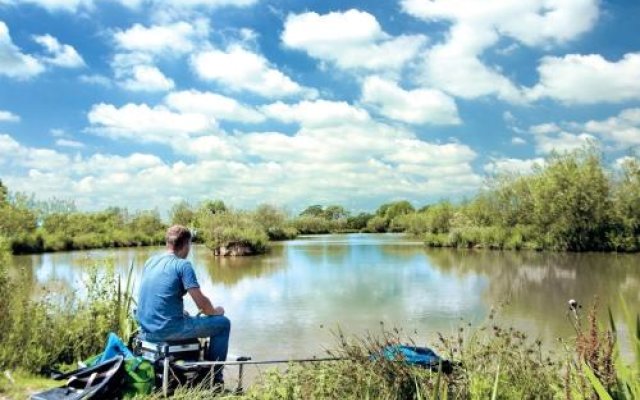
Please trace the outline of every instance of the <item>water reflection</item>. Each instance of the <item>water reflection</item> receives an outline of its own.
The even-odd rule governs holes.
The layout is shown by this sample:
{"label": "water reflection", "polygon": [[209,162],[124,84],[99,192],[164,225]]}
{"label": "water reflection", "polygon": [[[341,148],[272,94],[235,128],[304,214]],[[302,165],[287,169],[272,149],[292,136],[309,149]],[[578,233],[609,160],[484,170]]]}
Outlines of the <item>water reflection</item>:
{"label": "water reflection", "polygon": [[[502,312],[503,317],[534,334],[549,338],[570,333],[565,318],[565,303],[570,298],[588,301],[597,294],[602,303],[617,305],[617,295],[621,292],[633,308],[639,305],[640,273],[637,255],[581,254],[481,251],[465,251],[446,249],[427,249],[419,242],[396,235],[353,234],[301,237],[293,241],[274,244],[271,252],[265,256],[242,258],[216,258],[204,247],[196,246],[191,256],[204,291],[212,296],[214,303],[224,305],[233,322],[232,351],[249,353],[257,358],[302,356],[319,353],[334,342],[330,331],[339,326],[347,332],[360,333],[379,330],[381,320],[388,326],[402,327],[408,332],[418,331],[418,340],[433,336],[436,331],[451,331],[461,320],[478,322],[485,319],[491,306],[509,302]],[[144,262],[151,254],[164,251],[161,247],[149,248],[115,249],[15,257],[14,265],[25,272],[25,278],[38,285],[54,283],[82,292],[88,264],[110,265],[124,275],[133,262],[137,283]],[[187,306],[193,311],[195,306],[188,301]]]}
{"label": "water reflection", "polygon": [[568,334],[572,329],[565,319],[568,299],[574,298],[587,305],[592,304],[597,298],[602,313],[611,305],[614,315],[621,316],[619,304],[620,294],[624,297],[628,304],[636,309],[640,302],[640,270],[638,266],[639,255],[591,253],[504,252],[480,250],[472,250],[430,249],[426,254],[434,267],[460,277],[470,274],[486,276],[489,284],[483,294],[483,301],[488,304],[508,304],[502,310],[503,315],[522,325],[535,326],[535,330],[544,336],[551,337]]}

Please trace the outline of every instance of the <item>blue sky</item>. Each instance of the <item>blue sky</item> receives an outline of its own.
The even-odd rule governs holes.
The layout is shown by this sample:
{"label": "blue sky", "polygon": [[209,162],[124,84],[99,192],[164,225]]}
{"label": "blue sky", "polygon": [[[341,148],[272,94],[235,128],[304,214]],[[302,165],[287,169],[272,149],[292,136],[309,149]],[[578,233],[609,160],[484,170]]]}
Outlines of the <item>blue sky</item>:
{"label": "blue sky", "polygon": [[487,175],[508,171],[525,173],[552,151],[565,151],[596,141],[613,169],[626,157],[635,156],[640,137],[640,4],[636,1],[559,0],[404,0],[399,2],[220,0],[0,0],[0,178],[14,191],[26,191],[44,199],[53,197],[74,199],[81,209],[98,209],[111,205],[165,210],[182,199],[195,203],[208,198],[220,198],[240,208],[269,202],[296,211],[309,204],[341,203],[355,210],[372,209],[385,200],[410,199],[416,206],[446,198],[455,200],[475,193]]}

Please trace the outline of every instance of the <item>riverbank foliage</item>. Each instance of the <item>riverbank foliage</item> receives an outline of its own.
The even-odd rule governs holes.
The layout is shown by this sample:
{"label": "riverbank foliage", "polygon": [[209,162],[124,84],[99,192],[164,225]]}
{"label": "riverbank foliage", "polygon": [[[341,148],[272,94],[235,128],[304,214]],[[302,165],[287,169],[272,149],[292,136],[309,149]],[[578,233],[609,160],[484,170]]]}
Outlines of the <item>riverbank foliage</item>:
{"label": "riverbank foliage", "polygon": [[48,202],[38,202],[21,193],[8,197],[6,188],[0,183],[0,191],[6,194],[0,197],[0,234],[9,239],[12,250],[15,254],[113,247],[125,247],[160,244],[164,242],[164,232],[166,225],[161,219],[158,211],[142,211],[131,213],[125,209],[113,207],[99,212],[81,212],[76,210],[72,203],[55,200]]}
{"label": "riverbank foliage", "polygon": [[349,361],[291,365],[285,372],[273,371],[250,390],[247,397],[254,399],[293,399],[297,398],[342,399],[382,398],[387,399],[532,399],[539,398],[578,399],[637,399],[640,392],[640,321],[628,320],[631,330],[629,340],[632,348],[631,363],[621,357],[615,328],[608,330],[600,328],[596,321],[596,310],[595,306],[584,321],[581,317],[573,321],[577,336],[563,340],[564,347],[555,352],[548,350],[540,340],[531,339],[523,332],[503,325],[490,315],[486,323],[477,328],[462,326],[450,336],[441,336],[437,346],[442,356],[454,362],[454,371],[449,375],[410,366],[402,362],[379,359],[372,361],[371,356],[386,344],[399,342],[402,336],[399,331],[386,332],[376,337],[348,340],[341,336],[337,351],[329,352],[334,356],[343,357]]}
{"label": "riverbank foliage", "polygon": [[0,319],[0,370],[20,371],[32,373],[42,373],[49,367],[56,365],[71,365],[101,351],[104,346],[108,332],[127,333],[128,319],[126,310],[129,306],[128,292],[119,280],[114,272],[99,273],[98,270],[114,271],[112,267],[88,265],[84,289],[84,296],[82,300],[74,289],[61,286],[59,282],[53,282],[47,287],[40,287],[28,270],[9,270],[7,252],[0,253],[0,311],[3,315]]}
{"label": "riverbank foliage", "polygon": [[[470,199],[457,203],[443,201],[416,209],[410,202],[402,200],[383,204],[373,214],[365,212],[353,213],[339,205],[312,205],[293,217],[280,208],[262,204],[252,211],[233,209],[220,200],[205,201],[196,206],[183,202],[176,204],[170,212],[170,222],[188,226],[198,233],[195,240],[205,242],[213,249],[233,243],[249,245],[257,252],[266,251],[268,240],[283,240],[295,238],[299,234],[317,234],[355,232],[406,232],[423,239],[427,245],[465,248],[524,249],[570,251],[640,251],[640,162],[631,156],[616,168],[608,168],[596,148],[585,148],[576,151],[551,155],[530,174],[506,174],[488,177],[485,187]],[[71,204],[59,201],[37,202],[25,195],[10,195],[0,181],[0,233],[10,239],[13,253],[22,253],[108,247],[161,244],[166,226],[156,210],[129,213],[126,209],[112,208],[97,212],[78,212]]]}
{"label": "riverbank foliage", "polygon": [[381,334],[350,338],[339,334],[336,348],[328,352],[329,357],[344,360],[290,364],[285,370],[273,369],[266,372],[241,396],[212,394],[207,388],[181,388],[173,395],[174,399],[200,399],[225,398],[278,400],[283,399],[483,399],[617,399],[624,400],[637,399],[640,393],[640,321],[625,317],[629,329],[624,347],[631,349],[630,360],[620,356],[620,345],[615,324],[611,323],[610,329],[601,328],[597,322],[597,307],[593,305],[586,317],[570,310],[570,323],[575,327],[575,336],[563,339],[556,350],[549,350],[549,346],[519,330],[504,325],[492,311],[485,323],[477,327],[462,325],[450,335],[439,335],[438,343],[430,343],[443,357],[453,362],[453,372],[449,374],[409,365],[402,361],[370,356],[388,344],[407,341],[405,334],[398,330],[388,331],[383,328]]}
{"label": "riverbank foliage", "polygon": [[629,159],[621,165],[619,170],[608,170],[596,149],[589,148],[562,154],[554,154],[548,158],[543,166],[538,166],[530,175],[502,175],[490,180],[486,188],[472,199],[456,205],[445,201],[428,207],[422,211],[404,214],[391,222],[396,228],[424,238],[429,246],[470,247],[574,251],[640,251],[640,165],[636,159]]}

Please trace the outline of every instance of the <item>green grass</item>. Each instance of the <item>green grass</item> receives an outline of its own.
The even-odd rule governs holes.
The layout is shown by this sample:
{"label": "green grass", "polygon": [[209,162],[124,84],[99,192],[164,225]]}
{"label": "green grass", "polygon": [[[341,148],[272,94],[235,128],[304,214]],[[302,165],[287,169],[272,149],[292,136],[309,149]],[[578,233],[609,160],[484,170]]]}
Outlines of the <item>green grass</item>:
{"label": "green grass", "polygon": [[0,399],[7,399],[18,400],[27,399],[34,393],[61,385],[61,382],[56,381],[21,371],[16,371],[8,372],[6,371],[0,375]]}

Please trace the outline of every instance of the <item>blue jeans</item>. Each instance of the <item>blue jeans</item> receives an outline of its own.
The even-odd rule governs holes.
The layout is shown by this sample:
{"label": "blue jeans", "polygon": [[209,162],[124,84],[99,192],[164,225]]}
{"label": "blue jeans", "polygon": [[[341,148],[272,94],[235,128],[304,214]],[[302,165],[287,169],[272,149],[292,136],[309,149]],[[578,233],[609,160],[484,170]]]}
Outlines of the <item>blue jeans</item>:
{"label": "blue jeans", "polygon": [[[182,340],[187,339],[208,337],[210,338],[208,354],[206,354],[206,359],[210,361],[225,361],[227,357],[230,332],[230,320],[225,316],[206,316],[202,317],[185,317],[184,323],[181,331],[167,335],[144,334],[147,340],[158,341]],[[214,379],[217,382],[222,382],[223,378],[222,370],[223,366],[216,368]]]}

